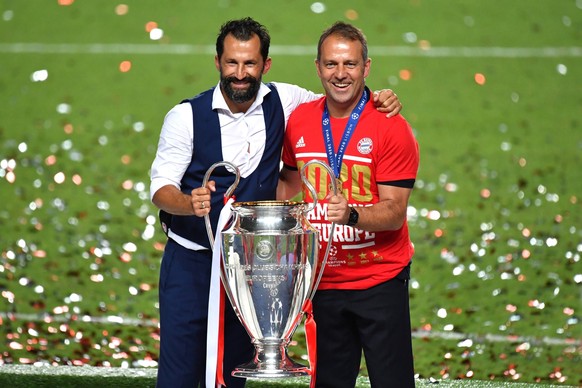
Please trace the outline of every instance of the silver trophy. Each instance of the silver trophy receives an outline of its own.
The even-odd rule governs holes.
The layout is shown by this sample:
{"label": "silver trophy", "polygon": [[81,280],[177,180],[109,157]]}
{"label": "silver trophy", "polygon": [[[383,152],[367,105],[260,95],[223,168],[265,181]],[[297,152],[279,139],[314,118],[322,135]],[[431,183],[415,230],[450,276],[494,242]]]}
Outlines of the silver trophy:
{"label": "silver trophy", "polygon": [[[301,179],[311,193],[314,203],[279,201],[236,202],[232,204],[232,216],[222,231],[222,247],[221,278],[227,295],[238,317],[248,333],[255,348],[255,354],[252,360],[234,369],[232,376],[250,378],[279,378],[305,376],[309,374],[309,368],[294,361],[287,355],[287,347],[303,315],[303,308],[307,300],[313,297],[322,274],[329,253],[330,243],[323,259],[319,259],[319,232],[311,226],[306,217],[307,213],[313,209],[317,202],[317,192],[304,176],[307,165],[317,163],[331,175],[332,191],[337,194],[337,185],[331,170],[326,164],[315,160],[307,163],[301,171]],[[240,176],[237,168],[229,162],[219,162],[211,167],[206,174],[204,186],[213,168],[220,165],[230,167],[237,175],[236,181],[227,192],[227,197],[233,193]],[[211,243],[213,239],[208,217],[206,217],[206,225]],[[330,241],[332,241],[334,224],[331,224]]]}

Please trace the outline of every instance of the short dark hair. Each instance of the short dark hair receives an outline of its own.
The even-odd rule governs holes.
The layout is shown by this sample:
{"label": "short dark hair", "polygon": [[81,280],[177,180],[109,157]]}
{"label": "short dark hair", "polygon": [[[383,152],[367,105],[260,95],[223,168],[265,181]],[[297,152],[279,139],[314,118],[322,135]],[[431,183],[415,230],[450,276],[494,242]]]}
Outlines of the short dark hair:
{"label": "short dark hair", "polygon": [[333,25],[324,31],[320,37],[318,45],[317,54],[317,60],[319,61],[321,58],[321,48],[323,43],[325,39],[332,35],[336,35],[351,41],[359,41],[362,46],[362,57],[365,62],[368,58],[368,50],[366,37],[360,29],[350,24],[344,22],[338,21],[333,24]]}
{"label": "short dark hair", "polygon": [[222,25],[216,42],[216,53],[220,59],[224,51],[224,40],[228,34],[232,34],[237,40],[246,41],[250,40],[255,35],[257,35],[260,41],[260,51],[264,61],[267,59],[269,54],[270,40],[270,36],[266,27],[249,17],[241,19],[228,21]]}

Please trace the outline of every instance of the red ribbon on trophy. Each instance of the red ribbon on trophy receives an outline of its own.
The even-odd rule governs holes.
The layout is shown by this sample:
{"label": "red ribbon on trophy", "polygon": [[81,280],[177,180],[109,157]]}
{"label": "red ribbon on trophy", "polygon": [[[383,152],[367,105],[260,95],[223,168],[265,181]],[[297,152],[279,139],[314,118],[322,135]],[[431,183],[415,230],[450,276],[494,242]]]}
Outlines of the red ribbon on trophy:
{"label": "red ribbon on trophy", "polygon": [[305,324],[305,328],[307,348],[308,358],[310,366],[310,372],[311,377],[310,388],[314,388],[316,380],[316,369],[317,353],[316,330],[316,323],[313,317],[313,311],[312,302],[309,298],[304,302],[303,310],[306,316]]}
{"label": "red ribbon on trophy", "polygon": [[[224,330],[225,292],[220,280],[221,251],[222,239],[221,233],[217,233],[214,241],[209,298],[207,338],[206,387],[217,387],[226,386],[223,374],[224,338]],[[229,219],[231,214],[231,205],[234,201],[234,197],[225,198],[225,205],[220,214],[217,231],[221,231]]]}

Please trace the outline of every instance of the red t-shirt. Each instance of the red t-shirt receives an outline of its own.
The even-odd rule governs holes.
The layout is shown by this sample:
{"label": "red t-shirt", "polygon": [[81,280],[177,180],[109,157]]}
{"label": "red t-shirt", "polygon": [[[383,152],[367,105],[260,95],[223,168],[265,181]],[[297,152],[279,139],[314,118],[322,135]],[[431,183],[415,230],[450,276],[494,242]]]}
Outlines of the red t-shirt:
{"label": "red t-shirt", "polygon": [[[416,179],[419,162],[418,145],[409,125],[401,115],[389,118],[377,110],[369,100],[347,146],[343,159],[340,178],[343,183],[341,189],[352,206],[370,206],[379,201],[378,182]],[[393,278],[410,262],[414,252],[406,222],[398,231],[370,232],[343,225],[336,225],[333,242],[319,289],[367,289]],[[285,136],[282,160],[285,165],[301,170],[304,164],[314,159],[328,163],[322,131],[322,117],[325,101],[324,97],[318,100],[300,105],[290,116]],[[320,233],[320,259],[324,258],[331,224],[326,219],[326,198],[331,180],[326,170],[315,164],[307,168],[307,177],[318,193],[318,205],[308,216],[309,221]],[[332,135],[336,153],[348,120],[331,118]],[[313,202],[308,191],[304,188],[305,201]]]}

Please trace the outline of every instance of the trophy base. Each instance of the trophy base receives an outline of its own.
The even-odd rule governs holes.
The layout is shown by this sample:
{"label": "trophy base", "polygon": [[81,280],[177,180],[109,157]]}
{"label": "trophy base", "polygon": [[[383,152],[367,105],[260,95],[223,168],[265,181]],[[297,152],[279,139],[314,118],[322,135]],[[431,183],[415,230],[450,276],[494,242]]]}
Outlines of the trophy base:
{"label": "trophy base", "polygon": [[247,378],[268,379],[300,377],[309,375],[309,368],[303,365],[297,363],[292,360],[287,358],[286,360],[282,360],[275,364],[271,364],[263,362],[256,362],[252,361],[248,363],[236,367],[232,373],[232,376],[236,377]]}

